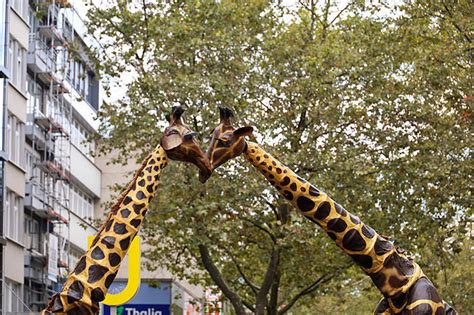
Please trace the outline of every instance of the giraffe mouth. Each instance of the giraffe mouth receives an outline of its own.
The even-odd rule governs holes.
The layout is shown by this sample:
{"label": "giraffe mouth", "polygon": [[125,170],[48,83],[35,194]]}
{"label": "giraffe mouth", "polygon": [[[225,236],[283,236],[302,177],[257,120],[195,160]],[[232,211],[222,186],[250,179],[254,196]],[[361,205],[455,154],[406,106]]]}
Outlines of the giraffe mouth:
{"label": "giraffe mouth", "polygon": [[199,181],[202,183],[204,183],[211,177],[212,171],[206,171],[200,170],[199,173]]}

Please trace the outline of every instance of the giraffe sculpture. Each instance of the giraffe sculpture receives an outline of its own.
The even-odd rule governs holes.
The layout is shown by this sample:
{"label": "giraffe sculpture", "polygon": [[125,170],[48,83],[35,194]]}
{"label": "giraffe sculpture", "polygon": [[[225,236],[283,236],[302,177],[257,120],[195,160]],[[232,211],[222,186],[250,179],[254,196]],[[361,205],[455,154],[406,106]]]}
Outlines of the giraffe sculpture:
{"label": "giraffe sculpture", "polygon": [[423,273],[419,265],[390,242],[361,221],[358,217],[350,213],[324,193],[299,176],[268,153],[255,143],[245,141],[242,136],[251,134],[253,128],[247,127],[236,129],[232,127],[233,112],[229,109],[220,108],[220,123],[213,131],[210,146],[207,152],[213,170],[230,159],[244,153],[245,156],[285,198],[307,218],[325,230],[330,238],[334,240],[339,247],[354,260],[370,278],[384,296],[375,309],[374,314],[457,314],[455,310],[442,300],[435,287]]}
{"label": "giraffe sculpture", "polygon": [[99,304],[104,298],[134,237],[136,236],[148,209],[149,204],[157,190],[161,171],[168,163],[168,158],[192,163],[199,167],[201,174],[210,174],[210,166],[207,157],[200,147],[193,132],[182,122],[181,117],[183,110],[179,107],[173,107],[169,126],[165,130],[160,144],[147,156],[126,188],[112,207],[104,223],[96,235],[89,250],[79,260],[75,268],[69,275],[61,291],[54,295],[47,308],[43,313],[82,314],[97,314],[99,310]]}

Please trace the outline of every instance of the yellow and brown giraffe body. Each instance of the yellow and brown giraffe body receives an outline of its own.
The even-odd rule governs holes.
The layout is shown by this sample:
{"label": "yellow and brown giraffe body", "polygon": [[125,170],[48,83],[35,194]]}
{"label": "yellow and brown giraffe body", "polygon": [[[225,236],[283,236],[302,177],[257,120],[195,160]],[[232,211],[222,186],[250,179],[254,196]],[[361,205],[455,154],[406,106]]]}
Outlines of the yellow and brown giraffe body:
{"label": "yellow and brown giraffe body", "polygon": [[375,309],[375,314],[446,314],[450,315],[457,314],[455,310],[443,302],[433,284],[426,278],[418,264],[387,240],[361,221],[358,217],[351,214],[325,194],[303,179],[270,155],[255,143],[247,142],[242,146],[243,136],[251,134],[253,127],[243,127],[236,129],[231,125],[232,111],[227,108],[219,108],[220,114],[220,122],[213,132],[212,139],[207,154],[213,170],[227,161],[244,153],[246,157],[267,179],[277,190],[309,219],[324,229],[340,248],[352,258],[371,278],[374,283],[384,296]]}
{"label": "yellow and brown giraffe body", "polygon": [[69,275],[61,291],[54,296],[46,309],[46,313],[88,314],[97,314],[99,310],[99,303],[104,299],[109,287],[114,279],[122,261],[127,252],[131,242],[136,235],[147,211],[149,204],[157,189],[161,170],[167,165],[167,156],[165,150],[159,145],[144,161],[134,177],[111,210],[106,220],[95,237],[90,248],[80,259],[75,268]]}
{"label": "yellow and brown giraffe body", "polygon": [[75,268],[69,275],[61,291],[53,297],[44,313],[91,314],[97,314],[99,310],[99,303],[104,299],[109,287],[114,279],[131,242],[138,232],[150,203],[158,187],[161,170],[167,165],[168,158],[195,164],[205,176],[211,175],[210,164],[195,137],[195,133],[186,125],[182,121],[181,117],[184,111],[179,107],[173,107],[169,125],[165,130],[160,143],[144,161],[129,184],[112,207],[106,220],[96,235],[89,250],[81,257]]}
{"label": "yellow and brown giraffe body", "polygon": [[256,144],[248,142],[244,153],[246,157],[286,199],[306,217],[324,229],[337,245],[355,261],[372,280],[384,297],[375,310],[375,314],[457,314],[454,310],[442,300],[433,284],[426,278],[418,264],[387,240],[361,221],[357,216],[352,215],[323,192],[319,190],[278,161]]}

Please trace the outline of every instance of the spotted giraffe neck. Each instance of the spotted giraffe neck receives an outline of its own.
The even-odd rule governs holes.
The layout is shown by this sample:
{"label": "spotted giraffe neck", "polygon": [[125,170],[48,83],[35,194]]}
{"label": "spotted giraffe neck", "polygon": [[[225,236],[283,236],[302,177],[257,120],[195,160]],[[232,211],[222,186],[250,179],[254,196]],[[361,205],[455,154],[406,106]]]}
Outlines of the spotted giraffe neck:
{"label": "spotted giraffe neck", "polygon": [[278,161],[256,144],[248,141],[244,155],[292,205],[301,211],[304,216],[324,229],[327,233],[345,253],[349,255],[371,278],[373,282],[385,297],[378,305],[376,313],[381,314],[399,313],[405,310],[409,310],[414,314],[434,314],[440,312],[445,313],[445,306],[431,282],[425,277],[420,267],[411,258],[406,256],[390,242],[378,234],[370,227],[361,222],[359,218],[349,213],[326,194],[319,190]]}
{"label": "spotted giraffe neck", "polygon": [[109,287],[114,279],[131,242],[138,232],[151,200],[156,192],[159,182],[160,172],[167,164],[167,155],[162,147],[158,146],[144,161],[127,187],[119,197],[117,202],[112,207],[107,218],[95,237],[90,248],[81,258],[74,269],[68,276],[62,290],[53,297],[44,313],[91,314],[97,314],[99,310],[99,303],[104,299]]}

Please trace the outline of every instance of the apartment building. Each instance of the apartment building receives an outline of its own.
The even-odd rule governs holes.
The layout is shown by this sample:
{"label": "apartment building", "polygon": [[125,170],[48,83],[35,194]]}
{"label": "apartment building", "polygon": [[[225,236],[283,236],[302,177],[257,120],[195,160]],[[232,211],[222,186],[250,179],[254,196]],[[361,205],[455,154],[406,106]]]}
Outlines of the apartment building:
{"label": "apartment building", "polygon": [[101,173],[91,154],[95,144],[87,139],[96,131],[94,119],[100,104],[100,83],[96,78],[94,67],[86,52],[89,45],[83,33],[82,19],[72,3],[65,0],[0,0],[0,39],[2,47],[0,55],[0,103],[3,107],[1,120],[3,136],[0,145],[0,171],[2,182],[0,197],[3,205],[0,244],[2,287],[1,314],[35,313],[43,309],[51,295],[61,287],[66,275],[87,248],[87,235],[94,235],[96,231],[90,223],[94,215],[94,204],[100,199]]}

